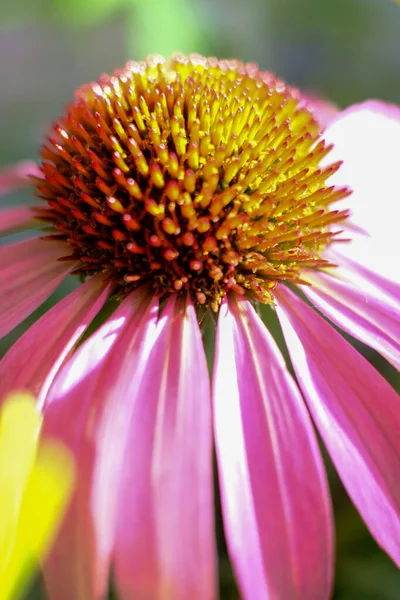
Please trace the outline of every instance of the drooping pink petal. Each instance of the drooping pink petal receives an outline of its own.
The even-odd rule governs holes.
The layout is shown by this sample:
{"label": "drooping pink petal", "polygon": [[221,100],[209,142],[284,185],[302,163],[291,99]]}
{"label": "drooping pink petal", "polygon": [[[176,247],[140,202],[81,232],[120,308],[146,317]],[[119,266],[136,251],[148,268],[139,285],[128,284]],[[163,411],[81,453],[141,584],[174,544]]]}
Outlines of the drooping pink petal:
{"label": "drooping pink petal", "polygon": [[37,221],[35,221],[33,213],[29,206],[18,206],[20,207],[9,209],[5,209],[0,211],[0,233],[7,233],[20,228],[25,227],[31,227],[36,225]]}
{"label": "drooping pink petal", "polygon": [[30,184],[29,176],[39,176],[40,172],[38,167],[34,161],[21,161],[13,165],[5,167],[1,167],[0,172],[0,195],[5,194],[19,188]]}
{"label": "drooping pink petal", "polygon": [[375,538],[396,563],[400,565],[400,489],[399,483],[400,463],[400,423],[399,398],[393,389],[365,358],[360,355],[345,339],[299,298],[281,286],[275,293],[278,304],[278,314],[297,378],[308,403],[311,412],[336,467],[350,496]]}
{"label": "drooping pink petal", "polygon": [[352,244],[340,244],[340,252],[366,266],[375,272],[395,281],[400,282],[398,231],[398,224],[400,220],[400,203],[398,199],[398,142],[400,135],[400,109],[376,102],[370,102],[351,107],[339,115],[328,127],[324,134],[325,139],[335,146],[326,158],[328,162],[343,160],[343,165],[330,180],[331,184],[346,185],[353,189],[353,193],[349,200],[349,207],[352,213],[352,223],[367,232],[368,237],[352,232]]}
{"label": "drooping pink petal", "polygon": [[5,246],[0,248],[0,337],[4,336],[36,309],[56,288],[66,276],[76,265],[72,262],[58,262],[57,259],[62,256],[68,254],[68,249],[61,243],[48,242],[38,239],[32,239]]}
{"label": "drooping pink petal", "polygon": [[[108,577],[115,530],[115,512],[123,449],[125,440],[116,429],[105,428],[113,412],[119,371],[114,372],[115,360],[125,369],[132,369],[132,365],[125,363],[124,349],[129,341],[141,349],[146,342],[146,328],[154,331],[158,306],[141,289],[122,301],[120,306],[101,328],[85,341],[63,367],[49,391],[44,407],[44,435],[62,440],[73,452],[78,468],[76,489],[67,516],[44,568],[44,575],[47,592],[52,600],[99,600],[103,598],[108,585]],[[121,403],[130,399],[120,398]]]}
{"label": "drooping pink petal", "polygon": [[[44,396],[48,386],[65,359],[94,317],[102,307],[109,294],[109,286],[104,286],[102,276],[96,276],[77,288],[48,311],[25,332],[11,348],[0,362],[1,396],[14,389],[30,390],[37,398],[41,390]],[[42,386],[48,377],[47,384],[43,390]]]}
{"label": "drooping pink petal", "polygon": [[[125,453],[120,491],[115,557],[115,570],[117,585],[122,600],[132,600],[148,598],[152,600],[212,600],[215,596],[213,524],[212,466],[212,440],[210,386],[203,346],[194,308],[190,301],[171,296],[158,324],[156,341],[146,359],[146,368],[132,378],[124,374],[118,388],[119,396],[125,398],[119,420],[128,423],[129,432]],[[129,364],[135,364],[139,360],[133,347],[126,359]]]}
{"label": "drooping pink petal", "polygon": [[331,274],[313,271],[308,272],[304,277],[313,287],[304,286],[303,291],[310,301],[336,325],[353,336],[376,350],[397,368],[400,369],[400,301],[397,309],[383,297],[377,298],[369,291],[360,286],[355,286],[352,281],[340,278],[340,269]]}
{"label": "drooping pink petal", "polygon": [[225,531],[231,557],[243,597],[247,600],[269,600],[273,598],[296,600],[321,600],[329,598],[332,579],[332,529],[329,496],[324,469],[317,442],[306,408],[299,392],[272,337],[248,301],[232,299],[223,303],[219,314],[213,384],[215,437]]}

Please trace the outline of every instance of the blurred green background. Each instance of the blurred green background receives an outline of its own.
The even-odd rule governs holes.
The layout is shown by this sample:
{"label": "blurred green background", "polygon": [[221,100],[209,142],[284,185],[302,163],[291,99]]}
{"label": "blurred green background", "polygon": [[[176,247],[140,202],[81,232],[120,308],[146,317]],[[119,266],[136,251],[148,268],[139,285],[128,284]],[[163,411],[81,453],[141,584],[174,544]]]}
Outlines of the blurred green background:
{"label": "blurred green background", "polygon": [[[150,53],[194,52],[255,62],[295,85],[333,101],[341,107],[369,98],[378,98],[400,104],[400,7],[390,0],[58,0],[2,0],[0,6],[0,166],[21,159],[38,157],[38,149],[50,122],[58,116],[79,85],[119,66],[129,59],[141,59]],[[346,495],[332,467],[328,464],[337,524],[337,567],[335,600],[398,600],[400,596],[400,573],[372,540]],[[221,600],[234,600],[238,598],[219,526]],[[376,354],[357,345],[394,385],[399,384],[394,371]],[[3,341],[0,347],[2,352],[23,329],[19,328]],[[43,598],[37,585],[29,596],[30,600]],[[16,202],[27,200],[27,191],[17,196]],[[64,286],[45,306],[50,304],[66,290]]]}

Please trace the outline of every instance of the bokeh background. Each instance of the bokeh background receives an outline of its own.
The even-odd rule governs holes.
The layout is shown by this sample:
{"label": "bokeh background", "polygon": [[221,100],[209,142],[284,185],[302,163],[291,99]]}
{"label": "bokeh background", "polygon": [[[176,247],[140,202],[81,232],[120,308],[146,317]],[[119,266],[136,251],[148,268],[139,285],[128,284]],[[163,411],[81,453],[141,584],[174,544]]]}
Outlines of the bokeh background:
{"label": "bokeh background", "polygon": [[[119,66],[129,59],[141,59],[150,53],[170,54],[175,51],[195,52],[256,62],[264,69],[273,71],[290,83],[332,101],[341,107],[370,98],[378,98],[400,104],[400,6],[389,0],[13,0],[0,0],[0,166],[21,159],[38,158],[38,149],[51,121],[58,116],[79,85]],[[337,531],[337,554],[335,600],[400,600],[400,573],[371,538],[345,493],[332,466],[327,462],[334,503]],[[221,526],[219,527],[220,577],[221,600],[239,600],[225,550]],[[392,368],[373,352],[356,344],[396,388],[400,381]],[[33,319],[67,290],[64,286],[31,318],[0,343],[1,354]],[[40,584],[36,583],[29,595],[30,600],[41,600]],[[16,202],[29,201],[29,192],[22,192],[15,197]],[[364,131],[365,143],[368,144],[368,131]],[[273,316],[266,313],[266,317],[273,324]]]}

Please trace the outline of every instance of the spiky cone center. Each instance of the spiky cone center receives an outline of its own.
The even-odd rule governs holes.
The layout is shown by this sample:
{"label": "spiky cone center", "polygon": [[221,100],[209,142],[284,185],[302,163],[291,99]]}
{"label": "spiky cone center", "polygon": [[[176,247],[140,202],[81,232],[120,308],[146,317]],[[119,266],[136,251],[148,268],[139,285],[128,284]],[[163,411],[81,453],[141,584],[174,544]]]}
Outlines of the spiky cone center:
{"label": "spiky cone center", "polygon": [[59,231],[47,237],[66,240],[72,251],[67,257],[81,262],[77,272],[85,276],[104,271],[123,294],[147,281],[161,297],[186,288],[197,303],[210,305],[216,311],[223,296],[230,290],[242,294],[247,293],[262,302],[271,302],[271,289],[280,281],[299,282],[303,267],[324,267],[323,250],[336,239],[331,225],[347,219],[347,211],[331,210],[331,204],[346,196],[350,191],[327,186],[326,180],[338,169],[339,163],[321,169],[320,162],[330,149],[320,137],[320,128],[302,101],[300,94],[269,74],[236,61],[219,61],[198,56],[176,56],[168,61],[154,55],[142,63],[129,62],[123,69],[79,89],[75,100],[54,126],[47,142],[42,149],[42,178],[37,181],[38,194],[49,206],[38,209],[38,215]]}

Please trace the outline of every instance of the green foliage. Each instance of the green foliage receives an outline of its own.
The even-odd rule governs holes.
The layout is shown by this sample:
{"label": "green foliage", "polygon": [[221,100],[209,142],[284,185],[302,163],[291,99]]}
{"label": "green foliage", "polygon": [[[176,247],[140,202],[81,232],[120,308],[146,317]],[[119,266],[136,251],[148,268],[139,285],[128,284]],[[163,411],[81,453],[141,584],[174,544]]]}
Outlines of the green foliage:
{"label": "green foliage", "polygon": [[111,17],[116,12],[126,6],[128,0],[48,0],[50,13],[55,21],[72,26],[93,26],[106,20]]}
{"label": "green foliage", "polygon": [[174,52],[190,53],[195,52],[208,52],[202,40],[198,5],[191,0],[133,0],[133,6],[128,15],[128,47],[134,51],[134,55],[141,59],[150,54],[157,53],[168,56]]}

